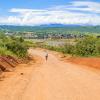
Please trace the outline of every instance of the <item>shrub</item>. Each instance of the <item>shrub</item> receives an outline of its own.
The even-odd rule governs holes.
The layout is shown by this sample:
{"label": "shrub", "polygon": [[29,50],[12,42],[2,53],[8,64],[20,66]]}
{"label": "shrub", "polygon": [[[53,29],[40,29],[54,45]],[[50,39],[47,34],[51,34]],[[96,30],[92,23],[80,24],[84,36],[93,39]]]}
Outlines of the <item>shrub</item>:
{"label": "shrub", "polygon": [[83,56],[91,56],[95,55],[97,51],[96,50],[96,38],[91,37],[87,37],[79,41],[78,42],[76,45],[75,53],[78,55]]}
{"label": "shrub", "polygon": [[28,48],[31,47],[36,47],[36,44],[31,41],[24,41],[24,43]]}
{"label": "shrub", "polygon": [[96,51],[97,55],[100,55],[100,38],[98,41],[97,39],[96,46]]}
{"label": "shrub", "polygon": [[23,43],[17,42],[10,42],[12,43],[7,43],[6,45],[8,50],[10,50],[14,53],[19,57],[23,57],[27,56],[27,48]]}
{"label": "shrub", "polygon": [[73,45],[67,43],[64,47],[64,53],[73,54],[74,54],[74,49],[75,49]]}
{"label": "shrub", "polygon": [[14,56],[16,55],[12,52],[3,47],[0,47],[0,55],[3,56],[7,55]]}
{"label": "shrub", "polygon": [[25,41],[24,40],[21,36],[19,39],[19,43],[20,41],[21,43]]}

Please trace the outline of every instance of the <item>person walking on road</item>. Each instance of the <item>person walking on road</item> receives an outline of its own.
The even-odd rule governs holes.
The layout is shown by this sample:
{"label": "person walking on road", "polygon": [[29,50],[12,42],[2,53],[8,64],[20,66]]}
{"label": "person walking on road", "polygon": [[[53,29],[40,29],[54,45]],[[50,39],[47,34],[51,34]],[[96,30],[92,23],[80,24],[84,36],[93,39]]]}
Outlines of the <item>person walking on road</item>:
{"label": "person walking on road", "polygon": [[46,62],[48,59],[48,54],[46,50],[45,56]]}

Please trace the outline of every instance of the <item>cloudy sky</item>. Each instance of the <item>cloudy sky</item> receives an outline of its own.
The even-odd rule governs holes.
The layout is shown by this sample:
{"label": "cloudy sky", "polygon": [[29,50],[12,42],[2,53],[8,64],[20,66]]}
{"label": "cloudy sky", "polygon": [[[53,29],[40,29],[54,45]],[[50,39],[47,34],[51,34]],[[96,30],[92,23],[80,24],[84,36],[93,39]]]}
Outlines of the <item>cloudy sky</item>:
{"label": "cloudy sky", "polygon": [[29,25],[36,26],[34,25],[52,24],[68,24],[72,25],[76,24],[81,25],[100,25],[100,0],[1,0],[0,3],[0,24],[11,25]]}

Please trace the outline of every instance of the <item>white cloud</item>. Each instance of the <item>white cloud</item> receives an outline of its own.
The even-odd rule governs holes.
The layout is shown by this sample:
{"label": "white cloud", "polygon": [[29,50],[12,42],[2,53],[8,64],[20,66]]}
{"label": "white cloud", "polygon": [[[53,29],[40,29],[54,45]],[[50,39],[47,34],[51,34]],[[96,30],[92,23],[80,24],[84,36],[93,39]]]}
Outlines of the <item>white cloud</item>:
{"label": "white cloud", "polygon": [[[83,11],[88,11],[98,13],[100,13],[100,3],[96,2],[92,2],[88,1],[87,2],[83,1],[74,1],[76,2],[72,2],[73,10],[75,10],[73,9]],[[83,7],[83,8],[82,9],[82,7]],[[75,8],[76,8],[77,9],[75,9]]]}
{"label": "white cloud", "polygon": [[[55,6],[50,8],[42,9],[27,9],[13,8],[8,11],[12,14],[11,16],[1,17],[0,20],[0,24],[4,24],[21,25],[31,25],[35,26],[33,25],[49,24],[55,24],[53,23],[60,24],[87,24],[96,25],[100,25],[100,3],[94,2],[79,1],[76,1],[72,2],[66,5]],[[13,15],[16,13],[18,15]]]}

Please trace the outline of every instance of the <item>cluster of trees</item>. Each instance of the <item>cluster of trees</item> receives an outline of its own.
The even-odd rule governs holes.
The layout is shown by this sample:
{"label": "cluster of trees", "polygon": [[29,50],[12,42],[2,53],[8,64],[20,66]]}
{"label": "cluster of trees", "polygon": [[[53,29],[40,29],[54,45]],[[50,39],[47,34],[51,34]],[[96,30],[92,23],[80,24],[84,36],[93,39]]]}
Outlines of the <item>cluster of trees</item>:
{"label": "cluster of trees", "polygon": [[28,49],[25,43],[24,44],[24,40],[21,38],[17,38],[11,37],[9,42],[9,38],[8,41],[6,38],[7,42],[5,42],[5,45],[7,49],[11,51],[19,57],[23,57],[22,58],[27,56],[27,49]]}
{"label": "cluster of trees", "polygon": [[78,39],[74,45],[72,45],[68,43],[65,43],[67,44],[61,47],[57,47],[46,45],[42,45],[42,47],[52,50],[53,50],[61,52],[68,54],[70,54],[80,56],[100,56],[100,37],[99,39],[95,37],[91,36],[88,36],[81,39]]}
{"label": "cluster of trees", "polygon": [[10,37],[0,34],[0,55],[7,55],[14,56],[22,58],[27,57],[27,56],[28,42],[27,44],[25,40],[24,42],[24,39],[20,37],[18,38],[19,37],[8,36]]}

